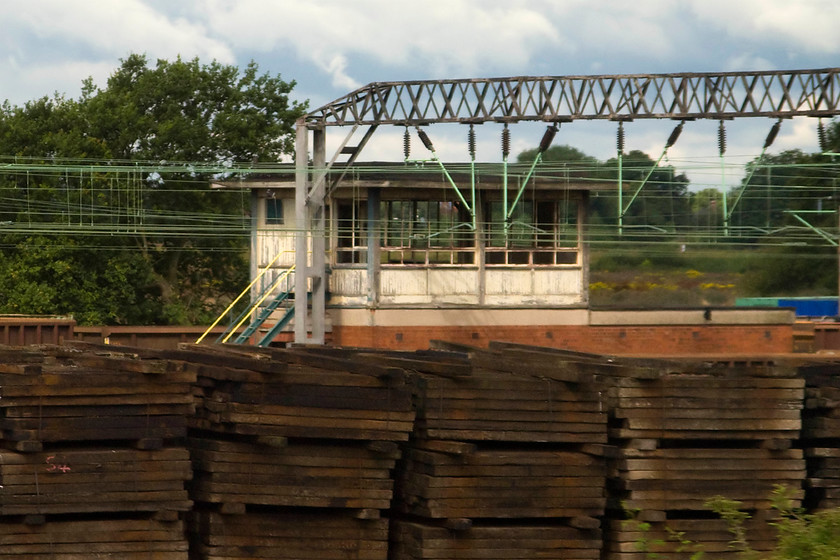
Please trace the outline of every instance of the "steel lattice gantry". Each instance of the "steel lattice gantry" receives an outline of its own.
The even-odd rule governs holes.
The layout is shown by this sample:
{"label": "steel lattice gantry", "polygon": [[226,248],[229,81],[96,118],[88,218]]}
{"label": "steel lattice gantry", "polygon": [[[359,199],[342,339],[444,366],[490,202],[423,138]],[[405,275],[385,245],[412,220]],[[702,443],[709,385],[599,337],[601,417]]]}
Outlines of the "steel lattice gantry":
{"label": "steel lattice gantry", "polygon": [[836,115],[840,93],[840,68],[817,70],[639,75],[585,76],[442,80],[372,83],[309,113],[305,120],[307,126],[395,124],[415,125],[432,123],[513,122],[525,120],[562,121],[577,119],[703,118],[823,116]]}
{"label": "steel lattice gantry", "polygon": [[[726,119],[742,117],[788,118],[797,116],[832,117],[840,113],[840,67],[814,70],[535,77],[374,82],[311,112],[297,122],[296,159],[296,295],[311,292],[311,304],[302,306],[305,299],[298,297],[295,312],[295,342],[321,344],[324,340],[326,279],[325,246],[325,200],[330,186],[326,184],[326,173],[342,153],[351,153],[348,164],[352,164],[379,124],[418,126],[439,123],[465,123],[540,121],[555,123],[584,119],[628,120],[639,119]],[[328,163],[326,156],[326,128],[349,125],[352,129]],[[348,148],[347,142],[359,126],[370,127],[356,147]],[[309,131],[312,135],[312,160],[309,164]]]}

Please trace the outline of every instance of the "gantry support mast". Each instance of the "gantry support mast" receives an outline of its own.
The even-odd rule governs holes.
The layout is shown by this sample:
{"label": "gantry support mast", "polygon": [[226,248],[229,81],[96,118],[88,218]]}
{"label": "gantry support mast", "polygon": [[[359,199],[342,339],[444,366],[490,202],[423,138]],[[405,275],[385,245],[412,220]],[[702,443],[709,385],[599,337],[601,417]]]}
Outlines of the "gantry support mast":
{"label": "gantry support mast", "polygon": [[[326,182],[327,172],[341,154],[350,154],[349,164],[353,162],[375,129],[381,124],[421,126],[437,123],[477,124],[487,122],[514,123],[522,121],[540,121],[555,124],[579,119],[625,121],[637,119],[716,120],[746,117],[790,118],[795,116],[832,117],[840,114],[840,67],[814,70],[540,77],[405,81],[372,83],[314,110],[298,121],[296,127],[296,219],[295,342],[301,344],[323,344],[325,331],[326,268],[325,233],[325,201],[334,185]],[[326,131],[327,127],[353,127],[329,163],[326,157]],[[370,127],[357,146],[347,147],[349,140],[360,126]],[[312,135],[312,166],[309,165],[310,131]]]}

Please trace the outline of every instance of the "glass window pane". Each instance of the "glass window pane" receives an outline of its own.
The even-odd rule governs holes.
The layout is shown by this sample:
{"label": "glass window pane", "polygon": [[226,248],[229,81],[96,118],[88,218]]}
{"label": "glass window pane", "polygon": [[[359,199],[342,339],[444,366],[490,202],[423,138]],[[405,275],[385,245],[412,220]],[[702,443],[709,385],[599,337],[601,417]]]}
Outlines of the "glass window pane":
{"label": "glass window pane", "polygon": [[266,217],[265,221],[266,225],[281,225],[284,223],[282,199],[272,198],[266,198]]}

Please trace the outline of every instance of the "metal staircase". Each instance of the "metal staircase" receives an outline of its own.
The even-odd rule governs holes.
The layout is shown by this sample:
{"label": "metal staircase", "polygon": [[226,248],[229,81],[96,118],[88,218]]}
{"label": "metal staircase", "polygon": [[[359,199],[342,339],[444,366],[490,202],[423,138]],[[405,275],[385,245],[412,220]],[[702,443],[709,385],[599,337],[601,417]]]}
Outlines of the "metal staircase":
{"label": "metal staircase", "polygon": [[[277,275],[228,326],[220,336],[216,339],[216,343],[248,344],[260,328],[283,304],[291,301],[294,283],[292,277],[296,266],[292,266]],[[206,337],[232,310],[245,295],[250,293],[253,287],[271,270],[271,266],[280,258],[280,253],[221,314],[195,343],[200,344]],[[267,347],[274,338],[294,317],[294,305],[287,305],[281,318],[257,341],[256,346]]]}
{"label": "metal staircase", "polygon": [[[294,266],[267,287],[257,298],[232,324],[215,342],[220,343],[232,342],[234,344],[243,344],[248,342],[252,335],[256,332],[278,307],[288,300],[293,290],[289,289],[281,291],[270,300],[271,293],[277,290],[280,283],[293,271]],[[253,319],[241,333],[234,337],[235,329],[240,327],[245,321],[247,317],[253,315]],[[293,316],[293,306],[283,316]],[[262,346],[267,344],[263,338],[257,345]],[[269,300],[269,304],[259,307],[265,300]]]}

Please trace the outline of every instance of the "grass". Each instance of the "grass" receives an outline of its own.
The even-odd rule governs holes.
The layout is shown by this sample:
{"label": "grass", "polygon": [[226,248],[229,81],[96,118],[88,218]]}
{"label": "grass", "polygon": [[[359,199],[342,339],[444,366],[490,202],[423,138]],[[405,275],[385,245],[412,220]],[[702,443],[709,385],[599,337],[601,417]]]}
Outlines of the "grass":
{"label": "grass", "polygon": [[658,248],[640,247],[634,250],[606,248],[593,250],[590,259],[590,299],[592,307],[670,308],[716,306],[733,306],[737,297],[743,295],[746,266],[743,258],[734,258],[731,250],[705,250],[701,252],[683,252],[680,247]]}

